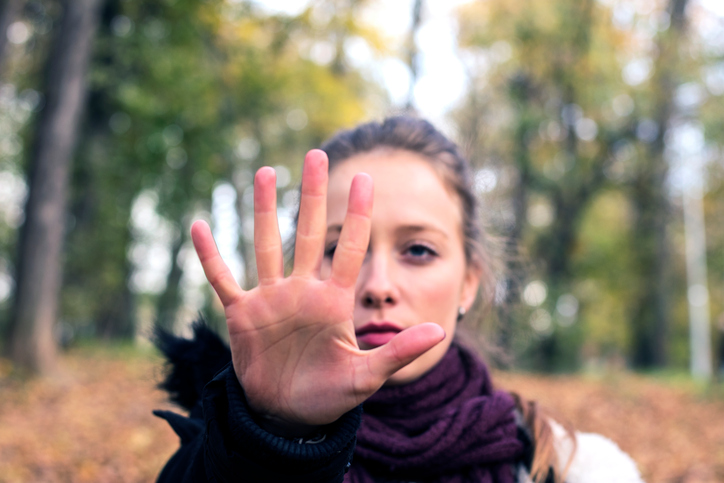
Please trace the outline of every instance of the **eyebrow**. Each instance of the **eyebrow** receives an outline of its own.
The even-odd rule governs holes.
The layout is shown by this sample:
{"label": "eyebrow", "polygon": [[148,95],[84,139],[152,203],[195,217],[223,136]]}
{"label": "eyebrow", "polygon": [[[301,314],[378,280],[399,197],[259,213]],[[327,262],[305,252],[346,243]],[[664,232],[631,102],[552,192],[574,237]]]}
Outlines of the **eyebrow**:
{"label": "eyebrow", "polygon": [[443,230],[433,225],[427,224],[422,224],[418,225],[407,225],[397,228],[396,232],[407,233],[417,233],[427,231],[432,231],[437,233],[441,235],[446,238],[449,238],[448,234]]}
{"label": "eyebrow", "polygon": [[[397,228],[395,231],[399,233],[417,233],[427,231],[432,231],[437,233],[441,235],[446,238],[449,238],[448,234],[443,230],[433,225],[425,224],[417,224],[413,225],[405,225]],[[338,224],[334,224],[327,227],[327,233],[340,233],[342,229],[342,225]]]}

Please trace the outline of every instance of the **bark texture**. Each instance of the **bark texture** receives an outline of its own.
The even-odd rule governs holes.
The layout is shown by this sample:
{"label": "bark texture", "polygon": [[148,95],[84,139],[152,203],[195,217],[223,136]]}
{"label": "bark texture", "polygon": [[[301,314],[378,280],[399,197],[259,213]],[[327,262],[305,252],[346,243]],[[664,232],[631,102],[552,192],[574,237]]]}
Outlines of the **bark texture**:
{"label": "bark texture", "polygon": [[46,75],[46,105],[40,116],[30,164],[29,194],[25,209],[25,222],[21,230],[16,282],[17,289],[15,297],[10,342],[10,356],[17,365],[36,373],[46,373],[52,370],[56,355],[54,328],[58,313],[58,299],[61,281],[62,251],[65,228],[69,174],[87,89],[86,77],[93,39],[98,25],[101,0],[65,0],[62,19],[48,60]]}
{"label": "bark texture", "polygon": [[689,0],[670,0],[668,10],[671,16],[671,26],[659,39],[659,55],[655,63],[653,83],[656,87],[655,94],[654,120],[659,128],[657,137],[651,144],[634,181],[632,198],[635,212],[634,237],[636,268],[640,288],[632,316],[632,324],[634,328],[633,359],[635,366],[642,368],[665,366],[668,361],[667,345],[671,322],[671,241],[667,228],[671,217],[671,205],[666,186],[669,171],[668,164],[664,156],[666,131],[675,112],[674,95],[680,80],[676,77],[680,66],[680,48],[686,34],[686,8]]}

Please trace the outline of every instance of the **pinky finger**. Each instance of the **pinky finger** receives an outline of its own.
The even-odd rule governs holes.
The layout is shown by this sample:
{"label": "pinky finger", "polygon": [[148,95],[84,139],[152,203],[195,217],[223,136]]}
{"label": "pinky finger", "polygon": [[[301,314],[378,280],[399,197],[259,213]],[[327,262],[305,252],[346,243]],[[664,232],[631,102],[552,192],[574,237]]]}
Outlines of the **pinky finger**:
{"label": "pinky finger", "polygon": [[191,235],[194,246],[205,273],[207,279],[214,289],[220,298],[222,303],[225,307],[235,302],[243,295],[243,291],[239,286],[228,267],[225,263],[220,255],[212,235],[210,228],[206,222],[202,221],[196,221],[191,228]]}

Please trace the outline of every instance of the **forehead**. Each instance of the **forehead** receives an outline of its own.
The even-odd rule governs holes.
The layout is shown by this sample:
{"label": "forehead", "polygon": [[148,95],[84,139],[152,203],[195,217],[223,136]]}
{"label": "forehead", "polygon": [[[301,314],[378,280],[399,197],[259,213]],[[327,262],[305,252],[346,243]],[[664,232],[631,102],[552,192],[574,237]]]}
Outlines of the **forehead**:
{"label": "forehead", "polygon": [[373,225],[377,220],[400,225],[420,225],[431,224],[438,228],[453,233],[461,232],[462,221],[459,202],[449,189],[430,161],[418,154],[400,150],[378,150],[372,152],[360,154],[342,162],[331,170],[329,181],[328,206],[328,224],[341,224],[344,219],[351,182],[356,174],[362,172],[369,174],[374,180],[374,196]]}

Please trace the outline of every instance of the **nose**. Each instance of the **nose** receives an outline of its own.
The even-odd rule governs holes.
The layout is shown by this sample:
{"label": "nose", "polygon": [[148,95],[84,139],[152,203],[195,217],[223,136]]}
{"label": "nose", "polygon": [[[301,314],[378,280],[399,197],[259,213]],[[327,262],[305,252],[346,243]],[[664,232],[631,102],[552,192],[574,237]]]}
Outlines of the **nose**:
{"label": "nose", "polygon": [[394,276],[391,272],[392,266],[392,262],[389,257],[382,253],[377,253],[371,252],[363,264],[358,281],[358,302],[363,307],[369,309],[380,309],[392,307],[397,304],[399,295],[394,282]]}

